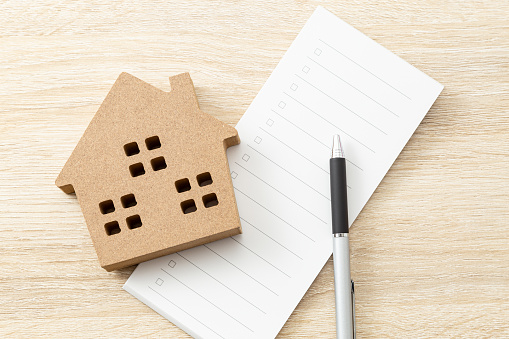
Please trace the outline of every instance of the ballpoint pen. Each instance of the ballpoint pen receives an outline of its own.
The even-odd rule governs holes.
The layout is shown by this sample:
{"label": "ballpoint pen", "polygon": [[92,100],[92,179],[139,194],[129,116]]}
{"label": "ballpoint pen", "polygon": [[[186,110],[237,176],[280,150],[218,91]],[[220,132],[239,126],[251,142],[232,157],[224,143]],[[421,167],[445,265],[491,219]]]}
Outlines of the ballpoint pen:
{"label": "ballpoint pen", "polygon": [[336,337],[341,339],[348,338],[355,338],[354,301],[354,285],[350,275],[349,232],[348,210],[347,199],[346,163],[339,135],[334,135],[333,140],[332,153],[330,161],[331,206],[332,216],[333,252],[335,295],[336,319]]}

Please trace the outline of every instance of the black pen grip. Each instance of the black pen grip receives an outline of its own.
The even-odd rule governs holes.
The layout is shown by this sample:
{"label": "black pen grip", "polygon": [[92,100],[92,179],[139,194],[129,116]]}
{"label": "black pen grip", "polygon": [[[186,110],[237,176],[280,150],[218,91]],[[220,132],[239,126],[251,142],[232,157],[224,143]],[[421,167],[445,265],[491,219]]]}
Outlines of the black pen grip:
{"label": "black pen grip", "polygon": [[332,234],[343,233],[348,233],[349,231],[347,195],[346,166],[345,158],[330,158],[330,177],[331,195],[332,229]]}

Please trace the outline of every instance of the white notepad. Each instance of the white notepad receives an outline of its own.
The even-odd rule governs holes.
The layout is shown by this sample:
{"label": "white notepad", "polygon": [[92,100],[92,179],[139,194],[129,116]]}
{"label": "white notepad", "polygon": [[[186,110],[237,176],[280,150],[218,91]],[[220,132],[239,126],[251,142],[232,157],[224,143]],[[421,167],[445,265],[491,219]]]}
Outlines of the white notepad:
{"label": "white notepad", "polygon": [[125,284],[124,289],[196,338],[271,338],[276,336],[331,254],[329,163],[332,135],[339,132],[347,159],[348,191],[350,221],[353,222],[441,91],[443,86],[367,37],[323,8],[319,6],[306,24],[236,127],[242,140],[241,144],[228,150],[229,163],[243,230],[243,234],[140,264]]}

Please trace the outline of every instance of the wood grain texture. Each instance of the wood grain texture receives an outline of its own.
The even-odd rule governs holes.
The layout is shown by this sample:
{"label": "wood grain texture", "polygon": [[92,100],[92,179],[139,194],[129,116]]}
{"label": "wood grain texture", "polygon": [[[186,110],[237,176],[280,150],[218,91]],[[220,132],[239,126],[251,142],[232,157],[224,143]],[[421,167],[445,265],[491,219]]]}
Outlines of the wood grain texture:
{"label": "wood grain texture", "polygon": [[[0,337],[159,337],[188,338],[184,332],[120,289],[133,268],[109,273],[100,268],[76,198],[63,194],[53,182],[119,73],[124,70],[162,89],[169,90],[168,76],[189,70],[203,110],[234,126],[319,2],[314,1],[258,1],[254,2],[184,1],[0,1]],[[352,274],[356,282],[356,306],[358,338],[509,338],[509,26],[507,1],[378,1],[320,1],[329,10],[446,86],[443,92],[351,228]],[[328,262],[280,333],[280,338],[335,337],[332,263]]]}

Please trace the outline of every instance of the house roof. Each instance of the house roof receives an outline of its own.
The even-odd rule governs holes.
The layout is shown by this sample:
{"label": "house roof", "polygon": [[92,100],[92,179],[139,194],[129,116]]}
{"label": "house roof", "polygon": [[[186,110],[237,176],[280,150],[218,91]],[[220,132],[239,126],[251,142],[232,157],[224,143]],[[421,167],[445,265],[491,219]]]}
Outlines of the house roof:
{"label": "house roof", "polygon": [[222,144],[224,148],[240,143],[237,131],[232,127],[205,113],[200,110],[192,81],[188,72],[170,77],[171,92],[165,92],[127,73],[121,73],[84,133],[56,180],[56,185],[68,194],[74,192],[74,186],[78,176],[87,175],[87,169],[91,166],[104,166],[108,159],[101,162],[95,161],[99,157],[110,157],[114,160],[118,155],[119,146],[132,140],[140,141],[143,136],[148,137],[147,133],[152,130],[156,133],[164,133],[193,144],[200,143],[207,147],[211,144],[218,145]]}

